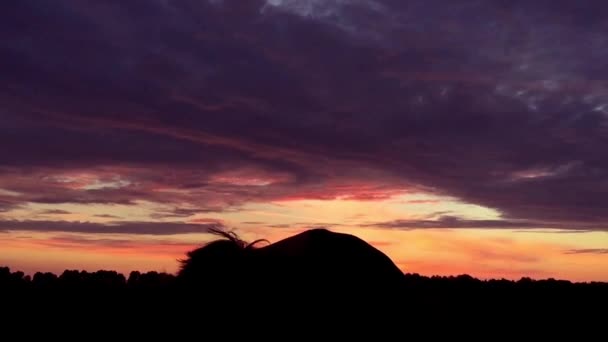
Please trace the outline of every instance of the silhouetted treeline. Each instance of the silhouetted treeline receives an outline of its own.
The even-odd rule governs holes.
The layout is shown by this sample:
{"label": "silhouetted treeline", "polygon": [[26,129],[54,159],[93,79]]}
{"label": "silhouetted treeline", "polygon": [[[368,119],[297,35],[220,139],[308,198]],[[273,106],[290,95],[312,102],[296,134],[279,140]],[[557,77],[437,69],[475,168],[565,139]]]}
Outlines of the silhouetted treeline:
{"label": "silhouetted treeline", "polygon": [[171,274],[152,271],[151,272],[143,273],[136,271],[131,272],[128,277],[115,271],[101,270],[92,272],[73,270],[65,270],[62,274],[58,275],[48,272],[37,272],[32,276],[26,275],[20,271],[11,272],[10,268],[6,267],[0,267],[0,288],[16,290],[106,290],[133,289],[166,289],[173,284],[175,280],[175,276]]}
{"label": "silhouetted treeline", "polygon": [[[135,271],[126,276],[117,272],[102,270],[95,272],[67,270],[59,275],[51,273],[37,273],[32,276],[4,267],[0,269],[0,299],[4,312],[11,320],[23,322],[46,322],[50,319],[99,325],[98,329],[120,325],[132,329],[138,327],[132,323],[142,319],[149,326],[171,326],[173,330],[183,329],[182,318],[193,320],[187,328],[221,326],[223,318],[235,319],[239,322],[292,322],[282,324],[295,324],[302,319],[314,320],[314,329],[326,331],[328,324],[331,329],[340,330],[340,322],[361,322],[355,326],[369,326],[389,334],[404,328],[425,331],[451,325],[467,331],[476,331],[480,325],[498,331],[511,331],[514,335],[531,329],[544,332],[555,331],[556,327],[578,327],[600,327],[597,322],[604,317],[593,310],[603,310],[608,302],[608,283],[576,283],[554,279],[536,280],[525,278],[516,281],[506,280],[480,280],[467,275],[426,277],[416,274],[404,274],[402,290],[397,293],[380,294],[376,288],[367,290],[345,288],[340,293],[330,290],[323,292],[298,285],[282,289],[265,290],[246,283],[223,290],[215,288],[211,291],[202,287],[180,287],[179,278],[171,274],[154,272],[141,273]],[[551,326],[542,325],[546,320]],[[425,326],[432,323],[431,329]]]}
{"label": "silhouetted treeline", "polygon": [[[101,270],[94,272],[71,270],[66,270],[61,274],[37,272],[32,276],[26,275],[20,271],[12,271],[7,267],[0,267],[0,288],[5,289],[14,289],[51,290],[56,289],[79,290],[106,290],[129,289],[168,289],[176,283],[176,278],[173,274],[156,272],[154,271],[143,273],[136,271],[131,272],[128,277],[115,271]],[[608,294],[608,283],[602,282],[572,282],[565,280],[548,279],[536,280],[526,277],[516,281],[504,279],[481,280],[468,275],[450,276],[424,276],[417,274],[406,273],[404,278],[403,289],[409,291],[438,292],[485,291],[523,291],[540,292],[557,290],[562,291],[589,291],[593,290],[604,291]]]}

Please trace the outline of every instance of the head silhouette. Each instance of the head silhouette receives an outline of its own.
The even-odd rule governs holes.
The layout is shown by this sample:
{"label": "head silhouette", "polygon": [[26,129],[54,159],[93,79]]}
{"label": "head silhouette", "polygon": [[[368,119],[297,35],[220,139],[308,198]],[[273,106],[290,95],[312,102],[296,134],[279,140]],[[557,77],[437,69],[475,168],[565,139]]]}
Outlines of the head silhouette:
{"label": "head silhouette", "polygon": [[253,254],[257,244],[266,240],[257,240],[251,243],[246,242],[240,238],[233,232],[228,232],[218,228],[212,228],[209,232],[220,237],[220,239],[212,241],[199,248],[190,251],[186,254],[187,258],[180,260],[181,266],[177,277],[191,284],[198,286],[226,286],[244,281],[254,268],[253,261]]}

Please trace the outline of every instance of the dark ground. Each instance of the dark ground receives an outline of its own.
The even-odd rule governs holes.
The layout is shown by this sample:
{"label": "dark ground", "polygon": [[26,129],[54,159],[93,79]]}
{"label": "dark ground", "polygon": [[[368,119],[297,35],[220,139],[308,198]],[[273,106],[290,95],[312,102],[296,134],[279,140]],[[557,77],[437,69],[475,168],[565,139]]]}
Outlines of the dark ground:
{"label": "dark ground", "polygon": [[66,271],[59,276],[49,273],[36,273],[32,278],[20,272],[12,272],[7,268],[0,268],[0,291],[5,315],[25,319],[69,317],[82,318],[90,314],[99,315],[107,310],[106,319],[110,320],[128,317],[132,320],[150,316],[160,320],[212,315],[216,318],[284,319],[288,317],[353,317],[366,320],[384,319],[414,322],[447,322],[466,321],[474,325],[484,322],[510,322],[510,330],[526,325],[537,327],[548,322],[553,332],[566,327],[582,326],[584,331],[605,326],[608,300],[608,283],[574,283],[567,281],[522,279],[518,281],[500,280],[483,281],[464,275],[453,277],[427,277],[414,274],[405,274],[400,291],[387,291],[370,287],[368,292],[364,283],[338,291],[311,290],[303,286],[271,290],[250,284],[230,284],[221,289],[182,286],[174,275],[152,272],[146,273],[132,272],[128,277],[113,271],[84,272]]}

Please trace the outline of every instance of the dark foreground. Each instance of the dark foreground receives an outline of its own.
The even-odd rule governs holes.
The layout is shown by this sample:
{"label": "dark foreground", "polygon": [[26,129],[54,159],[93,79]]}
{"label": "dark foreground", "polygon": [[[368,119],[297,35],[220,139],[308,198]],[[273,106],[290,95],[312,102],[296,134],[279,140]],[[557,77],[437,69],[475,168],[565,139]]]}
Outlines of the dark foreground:
{"label": "dark foreground", "polygon": [[32,278],[20,272],[12,272],[7,268],[0,268],[0,285],[4,314],[11,308],[11,315],[25,314],[29,319],[50,317],[72,316],[76,318],[92,314],[98,315],[106,310],[110,313],[104,319],[112,320],[121,317],[153,316],[157,319],[173,319],[195,315],[217,314],[217,317],[232,317],[236,319],[247,314],[252,319],[287,318],[296,315],[338,317],[342,316],[375,319],[412,319],[416,321],[452,322],[473,319],[498,323],[505,320],[519,324],[540,324],[546,320],[552,324],[564,321],[571,327],[582,323],[588,328],[593,328],[595,320],[603,326],[608,302],[608,283],[574,283],[566,281],[522,279],[518,281],[500,280],[482,281],[465,275],[454,277],[427,277],[414,274],[405,274],[400,289],[383,290],[375,284],[366,290],[366,284],[327,291],[299,286],[279,289],[250,284],[228,284],[222,289],[199,286],[195,288],[180,283],[176,277],[170,274],[152,272],[146,273],[132,272],[128,277],[113,271],[86,272],[66,271],[59,276],[49,273],[36,273]]}
{"label": "dark foreground", "polygon": [[[145,333],[160,334],[187,331],[210,336],[213,329],[223,330],[222,339],[237,339],[234,335],[243,332],[252,339],[261,328],[263,336],[274,336],[284,340],[299,340],[308,332],[340,331],[340,340],[353,331],[367,330],[378,336],[385,334],[392,340],[421,340],[420,336],[433,339],[456,334],[467,337],[478,335],[486,340],[502,339],[509,335],[514,339],[562,337],[569,331],[576,340],[592,340],[605,335],[608,283],[575,283],[550,279],[537,281],[525,278],[518,281],[498,280],[482,281],[465,275],[454,277],[426,277],[414,274],[403,274],[387,256],[357,237],[316,228],[263,247],[242,241],[234,234],[216,231],[220,238],[188,253],[177,275],[152,272],[146,273],[132,272],[128,277],[113,271],[84,272],[66,271],[59,275],[39,272],[32,277],[0,267],[1,323],[14,328],[15,321],[26,329],[48,325],[51,329],[82,328],[89,332],[124,334],[118,327]],[[296,331],[297,335],[280,334],[281,329]],[[327,336],[317,335],[315,339],[328,340]]]}

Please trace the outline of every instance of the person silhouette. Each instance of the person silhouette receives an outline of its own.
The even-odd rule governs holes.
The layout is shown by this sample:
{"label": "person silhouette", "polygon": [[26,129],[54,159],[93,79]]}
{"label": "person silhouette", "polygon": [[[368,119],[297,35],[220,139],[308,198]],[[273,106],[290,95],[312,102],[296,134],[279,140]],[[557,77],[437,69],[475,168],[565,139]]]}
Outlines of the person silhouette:
{"label": "person silhouette", "polygon": [[[185,259],[180,260],[181,264],[177,276],[178,281],[186,287],[198,291],[214,292],[231,290],[243,294],[247,293],[259,295],[264,294],[265,298],[272,298],[285,291],[314,294],[336,300],[354,293],[361,297],[365,296],[377,298],[395,296],[401,288],[404,280],[404,274],[388,256],[361,239],[353,235],[333,232],[326,229],[319,228],[308,230],[273,243],[263,240],[248,243],[241,239],[234,233],[216,229],[209,231],[221,238],[188,252]],[[263,242],[267,242],[266,246],[259,246]]]}

